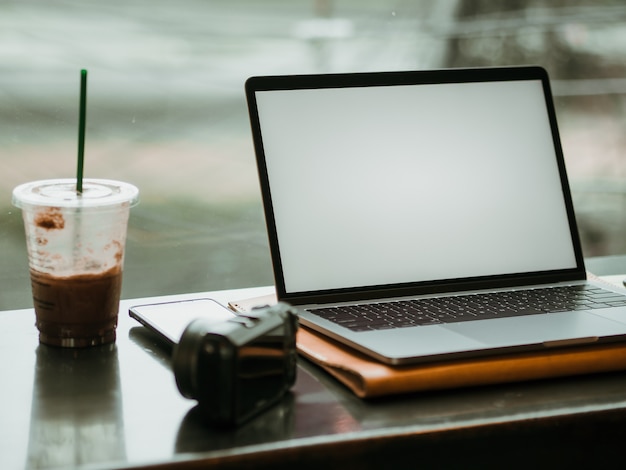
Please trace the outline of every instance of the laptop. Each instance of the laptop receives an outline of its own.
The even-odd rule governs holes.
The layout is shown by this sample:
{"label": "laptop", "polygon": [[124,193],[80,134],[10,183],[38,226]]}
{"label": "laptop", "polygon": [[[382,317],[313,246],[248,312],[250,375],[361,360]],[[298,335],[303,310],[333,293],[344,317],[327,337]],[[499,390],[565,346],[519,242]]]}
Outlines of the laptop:
{"label": "laptop", "polygon": [[300,324],[388,364],[401,365],[624,340],[626,336],[626,298],[621,290],[587,278],[559,135],[548,75],[541,66],[393,72],[250,77],[245,86],[278,299],[301,307]]}

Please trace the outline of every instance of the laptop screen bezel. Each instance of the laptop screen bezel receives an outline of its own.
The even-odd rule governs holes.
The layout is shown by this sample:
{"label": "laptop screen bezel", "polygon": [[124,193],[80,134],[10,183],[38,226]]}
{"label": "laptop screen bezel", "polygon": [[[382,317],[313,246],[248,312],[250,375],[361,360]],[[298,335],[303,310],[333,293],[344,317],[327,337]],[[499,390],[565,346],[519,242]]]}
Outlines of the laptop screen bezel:
{"label": "laptop screen bezel", "polygon": [[[524,66],[520,67],[499,67],[418,71],[270,76],[254,76],[246,81],[245,88],[264,211],[277,297],[296,305],[361,300],[486,289],[522,285],[545,284],[563,281],[585,280],[586,276],[582,251],[558,128],[548,73],[540,66]],[[288,292],[286,288],[266,159],[255,93],[265,91],[380,86],[511,81],[516,80],[540,80],[542,84],[567,217],[576,264],[576,268],[488,276],[386,285],[376,285],[363,287],[314,291]]]}

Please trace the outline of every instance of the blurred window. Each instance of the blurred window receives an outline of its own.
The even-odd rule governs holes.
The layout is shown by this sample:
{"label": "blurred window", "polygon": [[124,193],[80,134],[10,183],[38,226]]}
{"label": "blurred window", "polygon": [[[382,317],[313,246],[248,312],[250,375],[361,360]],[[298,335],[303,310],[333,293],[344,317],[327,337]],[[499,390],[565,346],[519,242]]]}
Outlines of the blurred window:
{"label": "blurred window", "polygon": [[501,65],[539,64],[548,69],[552,79],[562,140],[586,256],[626,253],[626,183],[626,59],[626,6],[622,1],[458,0],[387,1],[375,0],[152,0],[64,1],[6,0],[0,2],[0,151],[4,162],[0,188],[0,309],[31,306],[26,255],[20,211],[10,206],[10,192],[15,185],[29,180],[74,176],[77,146],[79,69],[89,70],[85,176],[125,180],[140,186],[141,204],[132,209],[127,248],[123,297],[134,297],[263,285],[273,282],[243,87],[250,75],[423,69]]}

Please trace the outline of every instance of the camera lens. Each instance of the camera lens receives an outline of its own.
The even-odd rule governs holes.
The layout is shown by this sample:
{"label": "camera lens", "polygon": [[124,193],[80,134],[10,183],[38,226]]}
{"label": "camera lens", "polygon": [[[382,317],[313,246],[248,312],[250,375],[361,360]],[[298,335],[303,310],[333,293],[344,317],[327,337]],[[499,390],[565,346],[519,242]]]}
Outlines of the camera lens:
{"label": "camera lens", "polygon": [[173,369],[177,386],[181,394],[187,398],[198,399],[198,365],[199,351],[202,346],[204,338],[208,331],[209,324],[205,321],[201,319],[196,319],[187,326],[182,334],[177,346],[175,347],[173,355]]}

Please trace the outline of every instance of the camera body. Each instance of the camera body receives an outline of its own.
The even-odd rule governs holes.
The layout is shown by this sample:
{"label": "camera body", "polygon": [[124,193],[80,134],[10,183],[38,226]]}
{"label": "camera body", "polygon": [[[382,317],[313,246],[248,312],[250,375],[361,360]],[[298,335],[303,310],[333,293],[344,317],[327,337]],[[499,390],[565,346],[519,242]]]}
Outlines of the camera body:
{"label": "camera body", "polygon": [[297,353],[296,349],[297,311],[294,307],[282,302],[273,306],[256,309],[223,322],[213,323],[200,319],[192,321],[185,329],[173,353],[173,367],[177,386],[183,396],[197,400],[204,417],[213,425],[227,427],[237,426],[279,401],[295,382]]}

